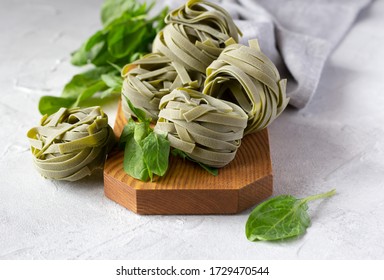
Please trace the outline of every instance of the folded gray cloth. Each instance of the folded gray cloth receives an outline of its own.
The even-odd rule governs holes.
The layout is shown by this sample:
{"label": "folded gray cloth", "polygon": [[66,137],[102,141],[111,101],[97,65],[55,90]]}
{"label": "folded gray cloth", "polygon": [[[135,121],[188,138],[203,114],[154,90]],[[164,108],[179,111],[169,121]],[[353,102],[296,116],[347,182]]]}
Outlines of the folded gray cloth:
{"label": "folded gray cloth", "polygon": [[[249,39],[258,38],[261,48],[277,66],[281,72],[281,76],[288,78],[287,94],[290,98],[290,104],[298,108],[302,108],[308,103],[315,92],[325,63],[330,54],[350,28],[360,11],[373,0],[221,0],[221,4],[236,19],[236,23],[243,33],[241,43],[246,44]],[[174,8],[184,4],[184,0],[158,1],[162,4]]]}

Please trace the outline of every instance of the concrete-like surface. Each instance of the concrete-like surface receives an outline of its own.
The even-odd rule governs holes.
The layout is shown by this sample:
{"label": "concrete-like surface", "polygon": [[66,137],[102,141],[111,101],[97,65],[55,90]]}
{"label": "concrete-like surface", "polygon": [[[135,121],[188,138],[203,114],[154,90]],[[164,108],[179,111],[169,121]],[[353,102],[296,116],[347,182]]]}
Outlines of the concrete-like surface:
{"label": "concrete-like surface", "polygon": [[[78,47],[84,39],[99,27],[98,13],[101,1],[2,0],[0,12],[0,111],[1,134],[0,146],[0,259],[384,259],[384,47],[384,1],[377,1],[360,15],[356,23],[328,61],[317,93],[309,106],[300,111],[289,108],[270,128],[271,147],[275,178],[275,195],[286,193],[302,197],[337,188],[338,195],[321,202],[314,202],[309,206],[313,223],[305,236],[287,242],[267,243],[251,243],[245,238],[244,227],[250,210],[237,215],[225,216],[138,216],[104,197],[102,175],[94,176],[76,183],[58,182],[43,179],[34,169],[26,135],[27,130],[39,122],[40,117],[37,107],[39,97],[47,94],[58,95],[66,81],[79,70],[69,64],[69,53]],[[113,123],[116,106],[111,105],[107,110]]]}

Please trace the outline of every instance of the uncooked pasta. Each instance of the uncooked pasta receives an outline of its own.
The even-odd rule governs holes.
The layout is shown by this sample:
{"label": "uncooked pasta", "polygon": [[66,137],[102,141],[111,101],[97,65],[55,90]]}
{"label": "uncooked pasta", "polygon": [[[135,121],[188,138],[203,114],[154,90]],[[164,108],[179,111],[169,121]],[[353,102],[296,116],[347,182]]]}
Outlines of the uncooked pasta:
{"label": "uncooked pasta", "polygon": [[241,108],[233,103],[211,97],[194,90],[179,88],[162,98],[160,102],[160,109],[159,119],[154,130],[159,133],[166,133],[172,147],[176,148],[183,151],[193,159],[204,164],[214,167],[223,167],[233,160],[242,139],[244,130],[247,124],[247,116]]}
{"label": "uncooked pasta", "polygon": [[141,59],[136,61],[132,64],[125,66],[122,72],[124,79],[122,91],[123,100],[122,105],[124,114],[127,119],[133,114],[129,107],[124,99],[127,98],[137,107],[143,110],[150,119],[157,120],[159,112],[159,104],[161,97],[169,93],[174,89],[180,87],[186,87],[198,89],[202,89],[204,81],[202,74],[196,72],[192,73],[188,72],[182,65],[177,62],[173,62],[168,58],[160,54],[154,53],[145,56]]}
{"label": "uncooked pasta", "polygon": [[62,108],[57,112],[49,116],[47,115],[43,116],[40,126],[30,129],[27,135],[29,139],[36,169],[40,172],[41,175],[47,178],[59,180],[75,181],[89,175],[97,168],[102,168],[108,151],[115,141],[113,130],[108,124],[108,119],[100,107],[90,107],[88,108],[78,108],[72,109]]}
{"label": "uncooked pasta", "polygon": [[221,54],[207,69],[207,78],[206,78],[203,92],[209,95],[236,103],[248,114],[249,119],[245,134],[261,130],[269,125],[273,120],[277,118],[287,105],[289,100],[286,96],[286,79],[281,79],[277,69],[271,60],[261,52],[259,45],[257,40],[251,40],[247,46],[236,44],[227,47]]}

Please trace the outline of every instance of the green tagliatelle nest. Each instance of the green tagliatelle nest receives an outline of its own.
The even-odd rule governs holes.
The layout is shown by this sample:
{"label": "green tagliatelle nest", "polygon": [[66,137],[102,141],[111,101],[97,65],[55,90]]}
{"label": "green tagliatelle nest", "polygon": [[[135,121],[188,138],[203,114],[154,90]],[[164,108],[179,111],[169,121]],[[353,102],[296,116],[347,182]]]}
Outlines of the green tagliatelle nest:
{"label": "green tagliatelle nest", "polygon": [[40,126],[30,129],[27,135],[29,139],[34,160],[35,166],[42,176],[47,178],[59,180],[76,181],[90,174],[96,169],[102,167],[109,149],[115,141],[113,130],[108,124],[108,119],[100,107],[91,107],[79,109],[80,108],[70,109],[62,108],[57,112],[49,116],[47,115],[43,116]]}
{"label": "green tagliatelle nest", "polygon": [[160,102],[160,109],[159,119],[154,129],[157,133],[166,133],[172,147],[176,148],[184,152],[193,159],[201,163],[214,167],[223,167],[233,160],[240,144],[247,121],[247,116],[240,107],[230,102],[223,101],[190,89],[178,88],[162,98]]}
{"label": "green tagliatelle nest", "polygon": [[163,54],[172,60],[178,62],[191,71],[197,71],[204,74],[209,64],[219,56],[221,52],[227,45],[238,42],[240,32],[229,13],[218,5],[207,1],[195,0],[190,0],[184,5],[177,9],[170,12],[165,19],[166,27],[160,31],[154,41],[153,48],[153,52],[158,52]]}
{"label": "green tagliatelle nest", "polygon": [[239,44],[235,44],[227,47],[221,54],[207,69],[207,78],[206,78],[203,92],[209,95],[236,103],[248,114],[249,119],[245,134],[261,130],[269,125],[273,120],[277,118],[287,105],[289,100],[286,96],[286,79],[281,79],[277,69],[271,60],[262,53],[257,40],[250,40],[249,47]]}
{"label": "green tagliatelle nest", "polygon": [[[207,1],[191,0],[181,7],[169,13],[166,18],[166,27],[159,32],[153,43],[153,53],[125,67],[122,74],[125,79],[123,86],[123,97],[129,98],[134,106],[144,110],[149,118],[157,120],[159,101],[161,97],[169,93],[175,88],[184,87],[202,90],[202,86],[205,79],[206,68],[217,58],[226,46],[238,42],[239,31],[229,14],[219,6]],[[133,113],[125,102],[123,102],[123,110],[127,120]],[[133,68],[134,64],[138,68]]]}
{"label": "green tagliatelle nest", "polygon": [[[183,66],[176,62],[173,62],[168,58],[160,54],[153,53],[147,55],[131,64],[125,66],[122,72],[124,79],[122,91],[122,96],[129,99],[135,107],[139,107],[146,113],[147,117],[157,120],[159,112],[159,104],[160,100],[164,95],[168,94],[174,89],[179,87],[202,88],[204,81],[202,75],[198,73],[188,73]],[[125,99],[122,106],[125,117],[129,119],[130,115],[134,115],[127,103]]]}

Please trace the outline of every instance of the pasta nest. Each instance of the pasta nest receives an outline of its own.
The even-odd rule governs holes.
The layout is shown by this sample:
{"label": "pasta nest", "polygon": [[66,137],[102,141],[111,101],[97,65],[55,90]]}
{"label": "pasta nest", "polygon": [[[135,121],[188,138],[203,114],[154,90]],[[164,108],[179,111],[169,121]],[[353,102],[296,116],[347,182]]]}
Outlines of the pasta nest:
{"label": "pasta nest", "polygon": [[158,133],[166,133],[171,146],[184,152],[193,159],[201,163],[214,167],[223,167],[233,160],[240,145],[247,122],[247,116],[243,110],[235,104],[208,96],[191,89],[180,88],[174,90],[169,94],[163,97],[160,102],[160,109],[159,119],[154,129]]}
{"label": "pasta nest", "polygon": [[40,126],[30,129],[27,134],[29,139],[36,169],[38,170],[43,177],[59,180],[75,181],[89,175],[97,168],[102,168],[107,153],[115,142],[114,134],[112,129],[108,124],[108,118],[99,106],[95,107],[67,109],[63,108],[50,116],[46,115],[42,117]]}
{"label": "pasta nest", "polygon": [[207,69],[207,77],[205,81],[203,93],[218,98],[233,102],[239,105],[247,114],[249,119],[247,127],[245,131],[246,134],[261,130],[269,125],[273,120],[277,118],[287,105],[290,99],[286,97],[286,79],[281,79],[278,70],[271,60],[261,52],[259,45],[257,40],[251,40],[247,46],[236,44],[227,47],[220,55]]}
{"label": "pasta nest", "polygon": [[218,5],[207,1],[195,0],[190,0],[183,6],[170,12],[165,19],[166,25],[164,29],[158,33],[153,44],[153,52],[158,52],[163,54],[172,60],[177,62],[184,66],[187,70],[199,72],[205,74],[206,69],[212,61],[216,59],[225,47],[231,44],[238,42],[240,32],[229,13]]}

